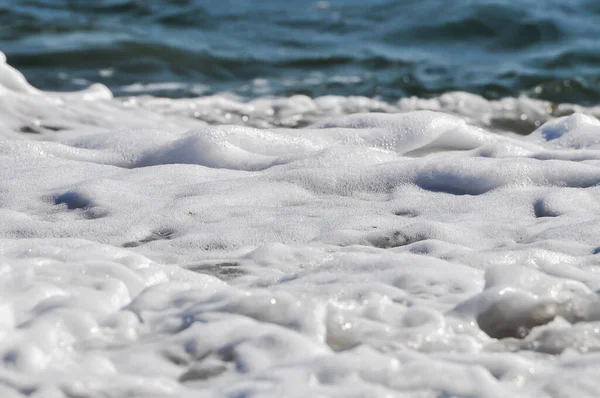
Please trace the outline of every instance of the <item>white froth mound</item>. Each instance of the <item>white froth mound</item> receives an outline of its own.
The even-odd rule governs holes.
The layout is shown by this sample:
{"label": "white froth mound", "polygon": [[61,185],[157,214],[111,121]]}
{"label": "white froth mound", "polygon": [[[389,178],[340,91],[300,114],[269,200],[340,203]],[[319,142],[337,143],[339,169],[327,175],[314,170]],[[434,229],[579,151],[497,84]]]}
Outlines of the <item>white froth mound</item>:
{"label": "white froth mound", "polygon": [[[121,397],[125,396],[338,397],[600,397],[600,301],[600,125],[595,118],[578,113],[549,121],[527,136],[500,135],[484,129],[494,117],[506,118],[508,99],[494,103],[459,92],[434,100],[404,100],[393,106],[361,98],[263,99],[248,103],[222,97],[181,100],[142,98],[117,101],[103,85],[77,93],[45,93],[34,88],[0,56],[0,313],[0,397]],[[222,115],[233,106],[255,124],[207,126],[198,115]],[[255,128],[259,126],[286,125],[294,108],[301,120],[317,122],[305,128]],[[411,109],[429,109],[396,114],[368,113],[343,116],[354,111],[397,111]],[[544,104],[520,98],[510,104],[530,104],[533,109]]]}

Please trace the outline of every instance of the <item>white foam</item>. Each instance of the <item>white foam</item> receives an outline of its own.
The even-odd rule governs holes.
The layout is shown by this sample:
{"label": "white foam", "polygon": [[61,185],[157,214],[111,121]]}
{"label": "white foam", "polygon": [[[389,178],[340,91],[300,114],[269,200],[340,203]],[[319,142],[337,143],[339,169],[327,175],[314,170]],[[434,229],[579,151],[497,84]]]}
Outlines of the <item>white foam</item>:
{"label": "white foam", "polygon": [[[580,113],[554,119],[543,103],[525,98],[490,101],[459,92],[429,100],[407,99],[392,105],[370,99],[337,97],[242,100],[223,95],[194,99],[174,100],[139,97],[115,100],[103,86],[76,93],[46,93],[32,88],[17,71],[1,63],[0,221],[0,394],[4,396],[345,396],[433,396],[522,397],[597,396],[600,388],[594,369],[598,366],[600,264],[598,120]],[[520,120],[530,110],[550,120],[526,136],[490,132],[494,119]],[[235,123],[211,126],[201,120]],[[273,128],[309,124],[303,128]]]}

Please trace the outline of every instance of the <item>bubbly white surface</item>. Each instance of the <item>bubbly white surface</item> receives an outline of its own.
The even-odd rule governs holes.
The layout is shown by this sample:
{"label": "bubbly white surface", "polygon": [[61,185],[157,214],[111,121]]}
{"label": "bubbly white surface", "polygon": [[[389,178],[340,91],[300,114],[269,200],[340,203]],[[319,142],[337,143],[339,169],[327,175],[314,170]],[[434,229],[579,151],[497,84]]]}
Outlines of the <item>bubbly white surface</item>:
{"label": "bubbly white surface", "polygon": [[[0,63],[0,321],[0,397],[119,397],[123,396],[340,397],[595,397],[600,395],[600,304],[596,293],[600,288],[600,121],[580,113],[556,119],[544,112],[547,122],[527,136],[491,133],[492,119],[543,109],[548,105],[524,98],[491,102],[459,92],[431,100],[402,100],[394,106],[363,98],[263,99],[249,103],[223,96],[183,100],[146,98],[114,99],[106,87],[96,86],[80,93],[45,93],[30,87],[18,71]],[[248,125],[207,125],[204,121],[223,123],[222,118]],[[293,126],[316,121],[306,128],[285,129],[272,126]],[[357,111],[407,112],[399,113],[348,114]]]}

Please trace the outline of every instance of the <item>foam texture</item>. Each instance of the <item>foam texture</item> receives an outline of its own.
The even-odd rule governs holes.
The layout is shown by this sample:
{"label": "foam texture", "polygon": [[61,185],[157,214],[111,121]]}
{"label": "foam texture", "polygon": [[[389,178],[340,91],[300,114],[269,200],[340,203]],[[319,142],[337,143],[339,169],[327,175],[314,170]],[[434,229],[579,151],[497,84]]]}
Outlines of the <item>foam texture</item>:
{"label": "foam texture", "polygon": [[[2,57],[0,65],[0,372],[0,394],[4,397],[120,397],[124,396],[339,397],[599,397],[600,303],[600,125],[592,109],[569,108],[566,117],[544,110],[545,104],[524,98],[489,101],[459,92],[428,100],[406,99],[392,105],[365,98],[304,98],[240,100],[225,95],[177,100],[138,97],[113,99],[109,89],[98,85],[77,93],[46,93],[33,88]],[[537,115],[529,134],[523,134],[522,114]],[[511,120],[515,129],[497,120]]]}

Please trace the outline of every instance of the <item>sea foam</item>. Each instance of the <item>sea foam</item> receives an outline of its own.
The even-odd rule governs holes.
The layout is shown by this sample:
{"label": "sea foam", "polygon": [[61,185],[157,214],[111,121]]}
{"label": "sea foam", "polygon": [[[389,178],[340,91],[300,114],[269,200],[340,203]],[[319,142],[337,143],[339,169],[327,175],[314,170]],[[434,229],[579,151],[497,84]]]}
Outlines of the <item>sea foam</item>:
{"label": "sea foam", "polygon": [[[597,396],[600,392],[597,376],[600,318],[598,310],[600,213],[600,125],[593,110],[557,117],[540,102],[524,98],[491,101],[459,92],[432,99],[407,99],[391,105],[367,98],[340,97],[260,99],[249,102],[223,95],[195,99],[113,98],[108,88],[99,85],[77,93],[47,93],[31,87],[3,58],[0,67],[0,160],[0,354],[0,393],[4,396],[60,397],[73,396],[412,396],[530,397]],[[527,135],[512,134],[498,119],[520,120],[536,112],[541,122]]]}

